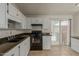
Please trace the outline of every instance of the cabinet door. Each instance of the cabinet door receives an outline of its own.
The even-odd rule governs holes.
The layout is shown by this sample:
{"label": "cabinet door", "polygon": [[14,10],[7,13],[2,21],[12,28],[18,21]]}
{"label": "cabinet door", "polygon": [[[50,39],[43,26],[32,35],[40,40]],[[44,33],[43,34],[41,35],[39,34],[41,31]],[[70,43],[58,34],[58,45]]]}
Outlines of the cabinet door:
{"label": "cabinet door", "polygon": [[[30,37],[29,37],[26,39],[27,41],[25,46],[27,47],[25,48],[26,50],[26,55],[28,55],[30,48]],[[28,46],[26,46],[26,45],[27,45]]]}
{"label": "cabinet door", "polygon": [[51,30],[51,21],[47,19],[46,21],[44,18],[43,23],[43,32],[50,32]]}
{"label": "cabinet door", "polygon": [[20,56],[25,56],[26,52],[25,48],[26,48],[27,45],[25,46],[26,40],[24,40],[24,41],[20,43]]}
{"label": "cabinet door", "polygon": [[20,46],[20,56],[25,56],[25,47],[23,43],[21,43]]}
{"label": "cabinet door", "polygon": [[[19,29],[26,29],[25,26],[25,16],[18,10],[20,9],[15,8],[17,7],[11,4],[6,5],[8,6],[8,18],[12,20],[17,22],[17,24],[20,24],[15,26]],[[20,25],[20,26],[19,27],[19,25]]]}
{"label": "cabinet door", "polygon": [[17,9],[17,13],[19,13],[17,15],[18,19],[22,20],[23,18],[24,20],[24,14],[23,16],[22,11],[21,13],[19,9]]}
{"label": "cabinet door", "polygon": [[79,47],[78,49],[79,45],[79,40],[74,38],[71,38],[71,48],[76,51],[79,52]]}
{"label": "cabinet door", "polygon": [[43,19],[38,18],[37,21],[38,19],[38,24],[43,24]]}
{"label": "cabinet door", "polygon": [[50,49],[51,47],[51,36],[43,36],[43,49]]}
{"label": "cabinet door", "polygon": [[46,20],[44,24],[46,25],[44,25],[45,29],[48,29],[49,27],[49,23],[50,25],[49,20]]}
{"label": "cabinet door", "polygon": [[31,18],[31,24],[37,24],[38,22],[39,21],[35,18]]}
{"label": "cabinet door", "polygon": [[32,29],[31,23],[31,19],[30,18],[26,18],[26,29]]}
{"label": "cabinet door", "polygon": [[45,39],[47,39],[44,35],[43,37],[43,49],[47,49],[47,45],[46,47],[47,44],[47,40]]}
{"label": "cabinet door", "polygon": [[6,4],[4,3],[0,3],[0,28],[7,28],[7,24],[6,15]]}
{"label": "cabinet door", "polygon": [[9,15],[14,16],[12,17],[17,17],[18,15],[18,11],[16,7],[11,4],[9,4],[8,7],[8,11]]}
{"label": "cabinet door", "polygon": [[19,56],[19,49],[17,45],[16,47],[15,47],[8,52],[3,55],[5,56]]}
{"label": "cabinet door", "polygon": [[27,29],[26,22],[26,18],[25,16],[22,20],[22,27],[23,29]]}
{"label": "cabinet door", "polygon": [[20,45],[20,56],[24,56],[28,55],[30,48],[30,38],[27,38],[27,39],[23,41]]}

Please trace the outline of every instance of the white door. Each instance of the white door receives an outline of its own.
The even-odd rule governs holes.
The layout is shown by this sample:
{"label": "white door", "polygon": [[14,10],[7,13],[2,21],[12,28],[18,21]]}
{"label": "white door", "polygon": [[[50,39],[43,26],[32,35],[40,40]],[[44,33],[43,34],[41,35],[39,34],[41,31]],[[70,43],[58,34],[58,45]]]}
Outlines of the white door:
{"label": "white door", "polygon": [[52,20],[51,25],[52,37],[52,45],[69,45],[69,41],[70,33],[69,34],[70,26],[69,28],[70,24],[69,26],[70,21],[68,20]]}
{"label": "white door", "polygon": [[70,37],[70,21],[66,20],[62,21],[61,21],[60,25],[61,29],[61,36],[62,42],[61,40],[62,45],[67,46],[65,45],[69,45],[69,43],[70,39],[69,41]]}

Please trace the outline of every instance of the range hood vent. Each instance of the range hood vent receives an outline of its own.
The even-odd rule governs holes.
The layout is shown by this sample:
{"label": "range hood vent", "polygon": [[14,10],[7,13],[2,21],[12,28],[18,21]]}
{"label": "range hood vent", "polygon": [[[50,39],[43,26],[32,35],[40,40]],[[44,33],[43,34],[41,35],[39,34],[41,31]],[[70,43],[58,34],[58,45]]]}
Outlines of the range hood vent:
{"label": "range hood vent", "polygon": [[30,24],[33,26],[42,26],[42,24]]}

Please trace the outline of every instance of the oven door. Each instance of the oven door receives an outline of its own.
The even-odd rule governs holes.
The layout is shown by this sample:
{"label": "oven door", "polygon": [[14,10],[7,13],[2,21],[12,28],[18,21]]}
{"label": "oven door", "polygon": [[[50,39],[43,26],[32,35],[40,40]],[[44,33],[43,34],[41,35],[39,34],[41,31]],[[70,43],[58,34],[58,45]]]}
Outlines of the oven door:
{"label": "oven door", "polygon": [[30,46],[31,44],[31,50],[42,50],[42,36],[31,36],[31,41],[30,39],[31,43]]}

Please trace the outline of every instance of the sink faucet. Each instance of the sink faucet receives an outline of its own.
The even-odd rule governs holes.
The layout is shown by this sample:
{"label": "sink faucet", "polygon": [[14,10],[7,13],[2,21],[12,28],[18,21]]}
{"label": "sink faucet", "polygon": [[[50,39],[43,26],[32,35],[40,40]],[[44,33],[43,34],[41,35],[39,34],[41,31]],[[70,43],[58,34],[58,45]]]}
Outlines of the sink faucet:
{"label": "sink faucet", "polygon": [[15,36],[14,34],[13,36],[9,36],[8,39],[9,40],[14,40]]}
{"label": "sink faucet", "polygon": [[8,40],[11,40],[11,37],[9,35]]}

